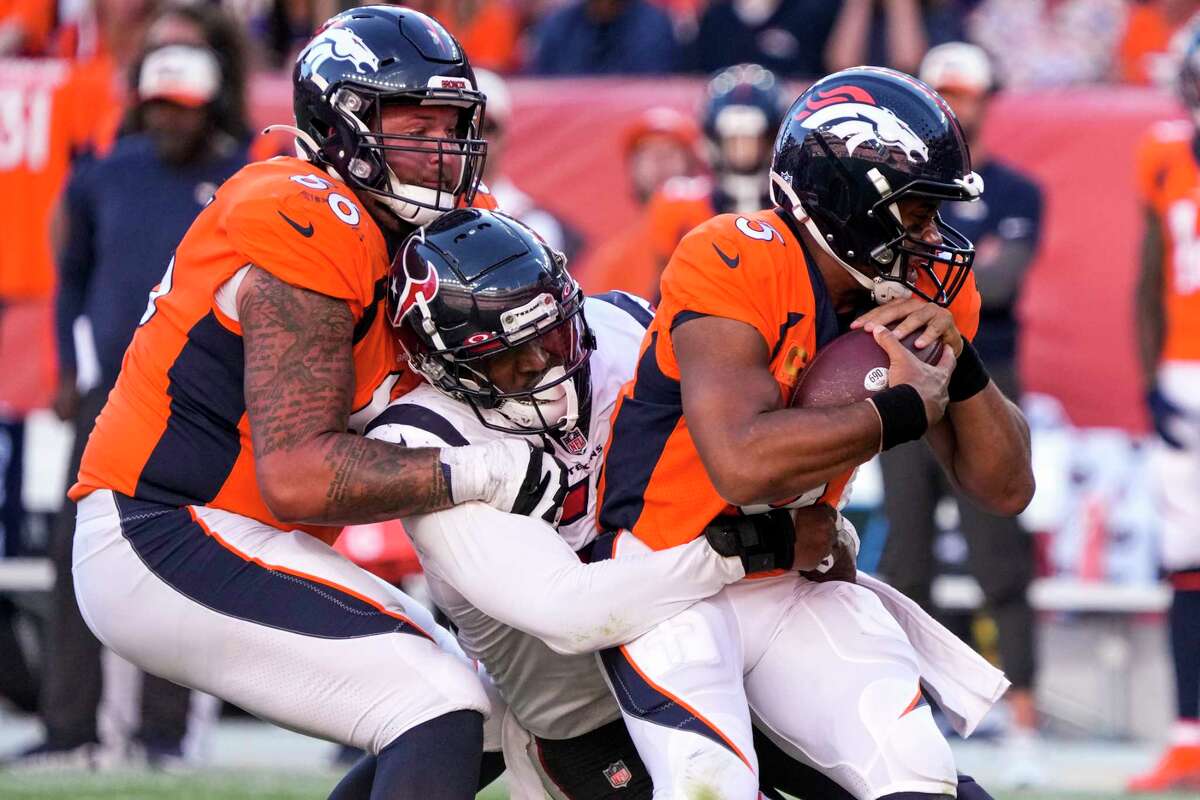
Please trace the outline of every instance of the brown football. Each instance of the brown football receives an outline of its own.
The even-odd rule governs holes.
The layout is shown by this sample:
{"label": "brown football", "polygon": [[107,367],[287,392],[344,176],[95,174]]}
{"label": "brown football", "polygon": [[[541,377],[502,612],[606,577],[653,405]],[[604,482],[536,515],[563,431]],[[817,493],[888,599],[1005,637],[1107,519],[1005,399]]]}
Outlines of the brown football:
{"label": "brown football", "polygon": [[[871,335],[862,330],[853,330],[837,337],[820,350],[801,374],[791,399],[791,406],[810,407],[823,407],[845,405],[864,400],[887,387],[889,358]],[[924,363],[936,363],[941,356],[943,344],[940,340],[919,350],[914,345],[920,331],[908,335],[900,342]]]}

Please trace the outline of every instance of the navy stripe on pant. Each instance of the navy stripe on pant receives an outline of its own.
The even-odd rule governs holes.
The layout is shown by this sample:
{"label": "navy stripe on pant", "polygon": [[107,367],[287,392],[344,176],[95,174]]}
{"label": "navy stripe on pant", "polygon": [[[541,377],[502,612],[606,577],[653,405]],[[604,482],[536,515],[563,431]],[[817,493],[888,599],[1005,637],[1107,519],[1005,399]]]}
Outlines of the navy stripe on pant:
{"label": "navy stripe on pant", "polygon": [[365,600],[329,584],[268,568],[238,555],[205,531],[186,508],[177,508],[131,498],[114,492],[123,535],[147,568],[176,591],[217,612],[254,623],[314,637],[343,639],[398,632],[426,636],[425,632],[413,624],[385,612]]}
{"label": "navy stripe on pant", "polygon": [[730,751],[741,760],[745,760],[715,728],[646,680],[620,648],[611,648],[600,652],[600,657],[617,700],[624,712],[630,716],[655,724],[674,729],[691,731],[707,738]]}

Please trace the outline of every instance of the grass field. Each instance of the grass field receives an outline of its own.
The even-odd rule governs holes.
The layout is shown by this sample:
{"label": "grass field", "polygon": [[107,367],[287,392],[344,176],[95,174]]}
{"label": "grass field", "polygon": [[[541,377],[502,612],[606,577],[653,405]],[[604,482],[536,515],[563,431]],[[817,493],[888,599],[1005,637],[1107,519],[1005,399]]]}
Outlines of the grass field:
{"label": "grass field", "polygon": [[[260,772],[238,772],[234,773],[208,773],[174,776],[113,773],[89,776],[28,775],[19,777],[0,775],[0,798],[7,800],[165,800],[229,800],[245,798],[256,800],[319,800],[325,797],[338,778],[333,774],[295,774]],[[996,793],[996,800],[1114,800],[1125,795],[1102,792],[1031,792]],[[480,800],[506,800],[507,794],[498,782],[479,795]],[[1139,800],[1195,800],[1200,794],[1139,795]]]}

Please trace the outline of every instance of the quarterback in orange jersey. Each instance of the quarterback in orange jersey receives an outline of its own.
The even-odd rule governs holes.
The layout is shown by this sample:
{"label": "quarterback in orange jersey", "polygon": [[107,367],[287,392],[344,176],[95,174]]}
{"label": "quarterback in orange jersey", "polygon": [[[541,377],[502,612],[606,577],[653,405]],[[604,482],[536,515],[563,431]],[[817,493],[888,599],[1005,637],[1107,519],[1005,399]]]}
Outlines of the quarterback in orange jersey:
{"label": "quarterback in orange jersey", "polygon": [[[103,643],[151,673],[227,699],[273,723],[376,753],[334,790],[335,798],[462,798],[474,796],[488,697],[470,662],[420,605],[330,549],[340,525],[395,518],[472,501],[557,522],[566,482],[561,465],[543,451],[513,439],[474,447],[408,449],[353,434],[408,384],[382,311],[392,250],[414,228],[475,199],[486,148],[478,133],[485,103],[464,52],[438,22],[418,12],[391,6],[367,6],[333,17],[299,55],[293,75],[297,147],[303,158],[279,158],[248,166],[225,182],[185,236],[149,301],[114,388],[90,438],[72,496],[79,504],[73,563],[76,594],[85,619]],[[421,304],[425,289],[418,284],[402,292]]]}
{"label": "quarterback in orange jersey", "polygon": [[743,64],[727,68],[716,74],[710,81],[699,116],[713,177],[681,177],[667,182],[652,198],[647,208],[647,219],[652,253],[661,271],[684,235],[716,214],[733,212],[744,213],[760,209],[769,203],[767,173],[770,163],[772,137],[781,120],[785,102],[779,81],[773,73],[755,64]]}
{"label": "quarterback in orange jersey", "polygon": [[[970,275],[973,246],[937,215],[941,200],[972,200],[983,192],[960,128],[946,102],[922,82],[889,69],[857,68],[833,74],[810,87],[789,109],[776,141],[771,173],[775,209],[714,218],[686,236],[664,273],[659,311],[645,337],[635,378],[616,408],[604,471],[599,525],[617,532],[614,556],[662,548],[722,529],[792,524],[784,509],[822,502],[836,508],[853,470],[883,449],[924,436],[955,483],[992,513],[1017,514],[1033,492],[1028,431],[1020,412],[992,384],[968,340],[977,327],[979,298]],[[601,658],[628,725],[661,796],[692,796],[700,786],[723,798],[754,798],[758,784],[751,715],[784,751],[824,773],[859,800],[954,796],[957,780],[952,755],[923,700],[925,687],[967,734],[1008,683],[967,664],[973,656],[924,653],[926,634],[910,637],[913,616],[895,608],[895,590],[853,570],[857,538],[845,526],[832,565],[731,586]],[[867,401],[834,408],[780,408],[806,362],[838,333],[854,326],[869,331],[890,356],[888,387]],[[939,363],[926,366],[897,341],[919,330],[918,347],[940,339],[947,346]],[[951,642],[954,637],[928,619],[922,629]],[[957,790],[960,797],[986,795],[972,783]]]}
{"label": "quarterback in orange jersey", "polygon": [[1144,209],[1145,228],[1138,296],[1139,342],[1148,412],[1158,435],[1150,455],[1158,489],[1162,531],[1161,561],[1171,577],[1173,593],[1169,627],[1176,682],[1177,718],[1170,747],[1157,765],[1131,782],[1130,791],[1162,791],[1200,789],[1200,535],[1196,523],[1200,513],[1200,283],[1200,38],[1194,38],[1184,57],[1178,86],[1193,120],[1157,123],[1143,138],[1137,156],[1138,190]]}

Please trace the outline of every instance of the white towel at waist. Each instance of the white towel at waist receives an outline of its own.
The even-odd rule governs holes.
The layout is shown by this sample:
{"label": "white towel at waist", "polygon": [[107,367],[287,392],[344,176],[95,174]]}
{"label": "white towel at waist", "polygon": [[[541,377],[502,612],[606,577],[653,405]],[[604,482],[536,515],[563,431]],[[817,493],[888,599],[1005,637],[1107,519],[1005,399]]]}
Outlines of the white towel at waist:
{"label": "white towel at waist", "polygon": [[992,707],[1011,685],[1004,674],[929,615],[916,603],[888,584],[863,572],[858,572],[856,583],[874,592],[903,629],[916,652],[923,685],[946,714],[954,729],[963,737],[969,736]]}

